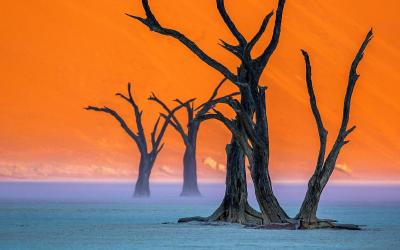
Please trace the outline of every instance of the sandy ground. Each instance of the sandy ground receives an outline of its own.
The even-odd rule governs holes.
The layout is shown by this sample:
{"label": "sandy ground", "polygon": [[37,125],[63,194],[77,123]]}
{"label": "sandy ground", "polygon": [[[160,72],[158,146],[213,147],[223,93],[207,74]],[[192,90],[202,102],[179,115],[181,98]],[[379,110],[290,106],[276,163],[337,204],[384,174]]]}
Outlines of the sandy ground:
{"label": "sandy ground", "polygon": [[[244,229],[239,226],[202,226],[194,224],[176,224],[177,219],[183,216],[208,215],[217,207],[222,185],[202,186],[204,197],[197,199],[180,199],[170,190],[176,190],[177,186],[169,185],[158,185],[153,188],[154,198],[143,200],[132,200],[129,195],[129,184],[61,184],[13,184],[9,190],[10,184],[0,183],[0,249],[282,249],[398,249],[400,245],[400,204],[395,199],[382,201],[377,196],[374,200],[366,201],[361,193],[371,195],[373,190],[381,189],[382,194],[389,194],[400,189],[396,187],[361,187],[347,188],[348,192],[343,194],[342,200],[325,198],[321,206],[319,216],[325,218],[335,218],[344,223],[366,224],[365,230],[359,231],[318,230],[310,231],[264,230]],[[297,201],[283,198],[285,207],[291,215],[295,214],[298,207]],[[282,191],[283,187],[278,188],[281,196],[299,192],[299,187],[291,186]],[[332,187],[329,191],[333,196],[339,192],[343,192],[342,187]],[[29,194],[35,194],[37,198],[28,199]],[[353,202],[349,202],[348,197],[353,197]],[[354,198],[360,192],[358,200]],[[55,193],[59,196],[50,196]],[[25,187],[31,187],[28,191]],[[253,196],[250,202],[254,202]]]}

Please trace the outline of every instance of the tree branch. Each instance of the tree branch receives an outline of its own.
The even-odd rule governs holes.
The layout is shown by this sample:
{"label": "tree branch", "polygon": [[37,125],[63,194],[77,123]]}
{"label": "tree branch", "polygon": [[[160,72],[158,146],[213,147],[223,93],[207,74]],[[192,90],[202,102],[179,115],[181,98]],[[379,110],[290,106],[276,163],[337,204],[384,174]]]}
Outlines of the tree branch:
{"label": "tree branch", "polygon": [[195,109],[195,111],[198,111],[196,115],[197,117],[206,113],[217,104],[220,103],[222,103],[228,101],[228,99],[235,96],[240,95],[240,92],[236,92],[217,98],[215,97],[219,94],[218,93],[219,90],[226,81],[228,79],[224,78],[217,86],[214,90],[210,98],[205,102]]}
{"label": "tree branch", "polygon": [[115,118],[120,124],[121,126],[124,130],[136,143],[139,149],[142,153],[147,153],[147,149],[146,142],[141,139],[143,138],[140,137],[132,131],[122,117],[115,111],[107,107],[100,108],[98,107],[93,106],[89,106],[84,109],[91,111],[102,112],[103,112],[108,114]]}
{"label": "tree branch", "polygon": [[138,136],[143,138],[145,137],[144,132],[142,121],[142,116],[143,112],[141,111],[139,107],[134,100],[131,90],[131,83],[128,83],[128,97],[120,93],[117,93],[116,96],[118,96],[130,103],[134,111],[135,118],[136,120],[136,124],[138,131]]}
{"label": "tree branch", "polygon": [[312,77],[312,70],[309,56],[307,52],[303,50],[301,50],[305,61],[306,67],[306,78],[307,88],[310,99],[310,103],[314,117],[315,120],[318,128],[319,137],[320,141],[320,148],[318,157],[317,166],[318,171],[321,169],[324,163],[326,150],[327,138],[327,131],[324,126],[323,123],[318,107],[315,95],[313,88]]}
{"label": "tree branch", "polygon": [[160,114],[155,124],[151,133],[151,143],[152,141],[153,148],[154,150],[154,146],[156,145],[156,134],[160,120],[161,120],[161,116]]}
{"label": "tree branch", "polygon": [[246,47],[245,52],[245,54],[250,60],[251,56],[251,52],[255,45],[259,40],[261,38],[267,27],[270,19],[273,15],[273,12],[270,12],[264,19],[258,31],[255,35],[250,41]]}
{"label": "tree branch", "polygon": [[184,130],[182,125],[179,121],[175,115],[175,112],[182,108],[182,107],[186,107],[190,109],[190,103],[194,101],[196,99],[194,98],[193,98],[185,102],[183,102],[172,110],[162,101],[153,93],[152,94],[148,99],[157,103],[166,111],[168,115],[162,114],[161,114],[164,119],[168,120],[171,125],[175,128],[182,137],[185,142],[187,141],[187,135]]}
{"label": "tree branch", "polygon": [[221,39],[220,40],[221,43],[219,45],[225,49],[233,54],[241,60],[243,59],[243,48],[240,46],[235,46],[228,43]]}
{"label": "tree branch", "polygon": [[203,61],[210,66],[217,70],[227,78],[233,82],[236,82],[236,75],[232,73],[229,69],[208,55],[195,44],[194,42],[178,31],[161,26],[152,12],[148,2],[148,0],[142,0],[142,5],[146,15],[146,18],[143,18],[127,14],[126,15],[139,21],[148,27],[150,30],[163,35],[172,37],[179,41],[189,49]]}
{"label": "tree branch", "polygon": [[194,118],[194,107],[190,104],[193,104],[193,102],[187,103],[189,102],[185,103],[178,99],[173,100],[175,101],[179,104],[184,106],[186,109],[187,110],[188,124],[192,122]]}
{"label": "tree branch", "polygon": [[[157,103],[164,109],[174,122],[176,125],[176,127],[173,127],[180,133],[182,137],[186,137],[186,133],[184,131],[183,127],[172,111],[166,104],[162,101],[153,93],[152,94],[148,99]],[[166,115],[165,117],[167,117]]]}
{"label": "tree branch", "polygon": [[270,42],[269,44],[262,54],[256,59],[260,72],[264,69],[270,58],[273,53],[277,47],[279,41],[282,23],[282,18],[286,0],[279,0],[278,6],[276,14],[275,24],[272,37]]}
{"label": "tree branch", "polygon": [[213,109],[215,113],[208,113],[200,116],[196,118],[197,120],[202,121],[213,119],[220,121],[230,130],[232,134],[238,133],[234,125],[233,121],[227,118],[218,111],[217,111],[214,109]]}
{"label": "tree branch", "polygon": [[237,40],[238,41],[240,46],[243,48],[247,45],[247,42],[243,35],[241,34],[231,19],[227,12],[224,4],[224,0],[217,0],[217,7],[219,12],[225,23],[231,32]]}
{"label": "tree branch", "polygon": [[[154,127],[152,135],[152,153],[157,155],[161,150],[163,148],[164,144],[160,145],[162,139],[164,135],[169,124],[170,124],[176,129],[179,127],[172,121],[172,117],[175,117],[175,113],[183,107],[184,107],[191,104],[190,103],[194,101],[194,99],[190,99],[189,101],[185,102],[182,103],[170,111],[168,117],[164,114],[160,114],[160,115]],[[159,136],[155,136],[159,122],[161,117],[165,119],[164,123],[158,135]]]}
{"label": "tree branch", "polygon": [[151,153],[153,156],[154,157],[160,152],[164,145],[163,143],[160,147],[160,144],[162,139],[170,122],[171,117],[164,117],[165,120],[163,125],[160,131],[156,137],[156,134],[158,126],[158,125],[162,116],[161,114],[156,121],[151,137],[152,135],[152,148]]}
{"label": "tree branch", "polygon": [[345,138],[349,133],[346,133],[350,112],[351,100],[354,88],[359,76],[357,72],[357,68],[363,57],[365,49],[371,40],[373,36],[373,30],[371,29],[366,36],[355,58],[352,63],[349,75],[349,77],[347,89],[344,101],[344,105],[342,121],[341,126],[338,137],[338,140],[344,140]]}

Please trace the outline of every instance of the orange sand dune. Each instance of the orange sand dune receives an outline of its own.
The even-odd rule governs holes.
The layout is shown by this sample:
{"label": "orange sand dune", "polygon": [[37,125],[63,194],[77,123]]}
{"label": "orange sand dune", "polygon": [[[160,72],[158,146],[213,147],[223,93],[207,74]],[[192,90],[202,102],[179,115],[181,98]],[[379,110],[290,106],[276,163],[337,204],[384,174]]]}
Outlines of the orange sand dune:
{"label": "orange sand dune", "polygon": [[[203,63],[177,42],[154,33],[126,16],[122,13],[142,14],[138,0],[111,1],[67,0],[9,1],[1,3],[0,42],[0,115],[0,179],[133,179],[137,172],[135,165],[138,159],[136,147],[112,119],[100,114],[86,112],[82,108],[87,105],[108,105],[119,109],[123,115],[130,118],[131,112],[127,105],[114,97],[115,92],[125,90],[127,81],[132,81],[137,99],[143,108],[147,133],[160,110],[156,105],[145,101],[152,90],[165,100],[198,97],[198,102],[205,100],[222,76]],[[400,49],[397,12],[400,6],[397,0],[370,1],[354,0],[288,0],[284,18],[281,42],[262,79],[263,84],[268,86],[268,111],[271,133],[271,169],[274,180],[306,180],[311,173],[315,163],[318,146],[317,132],[309,106],[304,77],[304,66],[299,49],[303,48],[309,51],[313,65],[315,89],[321,110],[333,142],[338,128],[349,66],[362,40],[370,27],[374,27],[375,36],[359,69],[361,77],[357,85],[352,107],[351,124],[356,124],[358,128],[338,161],[342,170],[335,173],[334,180],[353,181],[397,181],[400,177],[400,93],[399,76]],[[214,1],[156,0],[150,2],[161,23],[180,30],[191,38],[208,53],[234,70],[238,63],[235,58],[218,46],[218,39],[234,41],[217,12]],[[224,148],[229,139],[229,134],[218,122],[209,122],[203,126],[199,138],[199,175],[201,179],[223,181],[224,169],[203,163],[205,158],[224,164]],[[274,8],[277,1],[263,0],[231,0],[226,3],[228,10],[240,29],[248,38],[256,31],[264,15]],[[167,145],[156,164],[153,178],[165,181],[181,180],[181,160],[183,147],[179,137],[171,128],[166,135]],[[268,34],[254,52],[259,53],[268,42]],[[234,90],[233,86],[227,86],[224,92]]]}

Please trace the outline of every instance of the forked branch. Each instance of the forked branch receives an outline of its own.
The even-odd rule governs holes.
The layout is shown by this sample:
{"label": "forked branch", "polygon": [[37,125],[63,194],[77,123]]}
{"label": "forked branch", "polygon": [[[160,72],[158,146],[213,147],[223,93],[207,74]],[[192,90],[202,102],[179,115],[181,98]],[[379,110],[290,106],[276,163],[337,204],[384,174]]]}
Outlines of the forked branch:
{"label": "forked branch", "polygon": [[[316,215],[321,194],[328,182],[335,168],[337,159],[343,146],[349,142],[346,138],[356,127],[354,126],[349,129],[347,128],[349,119],[351,100],[356,82],[359,76],[357,73],[357,68],[363,56],[365,50],[373,35],[372,28],[368,33],[351,66],[347,88],[344,103],[342,118],[342,123],[336,140],[326,159],[325,158],[327,130],[324,127],[322,119],[320,114],[318,108],[312,84],[311,63],[307,52],[302,51],[306,65],[306,78],[308,93],[310,98],[310,102],[314,117],[318,128],[320,140],[320,150],[316,167],[313,176],[309,179],[308,189],[299,212],[295,218],[300,220],[303,228],[311,228],[326,227],[326,223],[319,220]],[[341,228],[340,226],[331,223],[328,227]],[[357,227],[353,227],[352,229],[360,229]],[[344,228],[351,229],[348,227],[342,227]]]}
{"label": "forked branch", "polygon": [[[167,114],[161,114],[164,118],[172,120],[170,122],[173,127],[177,130],[182,137],[185,142],[187,139],[187,135],[182,125],[175,115],[175,112],[183,107],[188,107],[188,105],[195,100],[194,98],[187,101],[183,103],[184,102],[182,102],[176,107],[172,110],[160,99],[153,93],[152,94],[148,99],[148,100],[153,101],[157,103],[165,110]],[[190,105],[189,108],[190,110]]]}
{"label": "forked branch", "polygon": [[352,96],[354,89],[356,83],[359,77],[357,70],[358,66],[362,59],[366,48],[373,36],[373,30],[371,29],[368,33],[361,46],[355,58],[352,63],[349,74],[348,84],[344,101],[344,106],[341,127],[337,138],[337,142],[342,142],[343,143],[347,135],[351,133],[355,128],[355,127],[350,128],[352,129],[347,130],[349,120],[351,103]]}
{"label": "forked branch", "polygon": [[158,21],[152,12],[148,2],[148,0],[142,0],[142,5],[145,12],[146,18],[144,18],[128,14],[126,15],[139,21],[148,27],[150,30],[163,35],[172,37],[179,41],[189,49],[203,61],[218,71],[231,81],[236,83],[236,76],[226,67],[211,57],[207,54],[201,49],[191,40],[183,34],[173,29],[163,27]]}
{"label": "forked branch", "polygon": [[240,47],[244,48],[247,44],[247,42],[243,35],[240,33],[236,26],[231,19],[227,12],[225,7],[224,0],[217,0],[217,6],[218,10],[226,25],[237,40],[240,46]]}
{"label": "forked branch", "polygon": [[[132,84],[128,83],[128,94],[126,95],[119,93],[116,94],[117,96],[122,98],[130,104],[134,111],[135,122],[137,127],[138,132],[136,133],[130,128],[122,117],[114,110],[107,107],[100,108],[93,106],[89,106],[84,109],[88,110],[106,113],[110,115],[116,119],[124,130],[136,143],[141,153],[150,155],[152,160],[155,160],[156,156],[161,150],[163,146],[161,143],[163,137],[168,126],[171,122],[172,117],[174,117],[174,113],[186,105],[186,103],[182,104],[171,110],[169,114],[165,116],[160,115],[155,123],[151,133],[151,144],[152,146],[149,152],[148,149],[147,142],[143,127],[142,120],[142,112],[139,107],[136,103],[132,95],[131,89],[131,85]],[[164,118],[164,122],[159,130],[159,127],[162,118]]]}
{"label": "forked branch", "polygon": [[283,13],[285,5],[285,0],[279,0],[278,7],[276,12],[276,16],[274,28],[272,37],[269,44],[262,54],[256,59],[256,61],[258,65],[259,71],[262,72],[267,64],[270,58],[274,52],[278,45],[281,31]]}
{"label": "forked branch", "polygon": [[139,138],[139,136],[132,131],[122,117],[115,111],[114,110],[107,107],[103,107],[103,108],[93,106],[89,106],[84,109],[91,111],[102,112],[110,115],[114,118],[119,122],[121,126],[128,135],[138,144],[140,143]]}
{"label": "forked branch", "polygon": [[317,167],[318,171],[322,169],[325,160],[325,156],[327,140],[327,133],[328,133],[323,124],[323,121],[320,114],[317,103],[313,87],[312,78],[312,71],[310,59],[308,53],[302,49],[302,53],[305,61],[306,67],[306,80],[310,103],[312,109],[313,115],[317,125],[319,136],[320,142],[320,146],[317,164]]}

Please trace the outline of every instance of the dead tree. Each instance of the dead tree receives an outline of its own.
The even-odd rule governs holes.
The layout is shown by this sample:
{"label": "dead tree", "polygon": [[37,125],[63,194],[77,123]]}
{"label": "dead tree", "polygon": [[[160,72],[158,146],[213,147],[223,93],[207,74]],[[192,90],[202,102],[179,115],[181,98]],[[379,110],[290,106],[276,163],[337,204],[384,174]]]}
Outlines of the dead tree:
{"label": "dead tree", "polygon": [[[216,0],[218,10],[224,22],[238,43],[237,45],[233,45],[221,40],[221,46],[228,51],[236,56],[240,61],[240,65],[237,70],[236,74],[232,72],[225,66],[208,55],[186,36],[178,31],[163,26],[159,23],[151,9],[148,0],[142,0],[142,6],[145,12],[146,17],[144,18],[127,14],[145,25],[152,31],[173,38],[180,42],[207,64],[218,71],[226,78],[236,85],[239,89],[241,94],[241,104],[249,117],[253,117],[260,96],[259,89],[259,81],[262,74],[272,55],[277,47],[280,36],[283,12],[285,4],[285,0],[279,0],[272,37],[268,45],[258,57],[252,58],[251,54],[252,50],[264,33],[270,20],[274,12],[269,13],[264,19],[257,33],[248,41],[237,28],[227,12],[224,5],[224,0]],[[241,147],[235,137],[232,137],[231,143],[226,147],[227,155],[227,166],[226,187],[225,196],[220,206],[207,220],[219,220],[244,224],[256,220],[260,220],[261,216],[250,207],[247,201],[247,192],[245,166],[245,156]],[[245,135],[245,132],[238,121],[235,122],[239,132]],[[273,211],[278,211],[282,209],[274,207]],[[263,182],[268,183],[271,181],[267,178]],[[279,218],[281,215],[274,215],[273,218]],[[262,168],[268,172],[267,165]],[[272,188],[269,193],[273,195]],[[271,184],[266,187],[270,188]]]}
{"label": "dead tree", "polygon": [[357,229],[358,227],[351,225],[337,225],[334,221],[326,220],[319,220],[316,215],[318,206],[323,189],[327,184],[335,168],[336,161],[343,146],[350,142],[347,139],[348,135],[356,129],[356,125],[348,129],[348,124],[349,120],[351,100],[354,88],[359,76],[357,72],[357,68],[363,57],[365,49],[372,38],[373,34],[372,30],[370,30],[356,56],[351,66],[349,76],[346,94],[345,95],[341,126],[335,142],[327,157],[325,158],[326,153],[327,139],[328,132],[325,128],[318,108],[316,99],[313,88],[311,65],[309,56],[307,52],[302,50],[306,66],[306,79],[308,92],[310,99],[310,103],[312,110],[318,129],[320,142],[320,146],[317,163],[314,173],[310,179],[308,185],[308,189],[300,210],[296,218],[301,221],[301,226],[304,228],[335,227],[351,229]]}
{"label": "dead tree", "polygon": [[[250,165],[250,171],[254,184],[257,200],[261,210],[261,220],[254,220],[252,224],[256,224],[269,225],[273,223],[288,223],[291,221],[285,211],[282,209],[273,193],[269,174],[267,169],[269,160],[269,141],[267,117],[266,116],[265,87],[259,87],[259,100],[255,110],[256,116],[255,121],[250,117],[245,110],[244,106],[237,100],[233,99],[232,97],[224,99],[222,102],[230,106],[236,113],[236,118],[233,120],[224,115],[215,108],[212,109],[213,112],[208,112],[196,118],[200,120],[216,119],[223,123],[230,131],[237,142],[238,142],[246,156]],[[197,220],[206,221],[208,218],[195,217],[191,218],[180,219],[184,221]],[[250,87],[246,89],[250,92]],[[246,132],[241,131],[241,127]]]}
{"label": "dead tree", "polygon": [[218,103],[232,96],[238,95],[240,93],[234,93],[221,97],[217,98],[218,92],[221,87],[226,80],[225,78],[218,85],[207,102],[197,107],[194,106],[194,98],[184,103],[178,99],[175,100],[178,104],[185,107],[187,112],[187,123],[185,128],[170,108],[160,99],[153,93],[149,98],[149,100],[156,102],[163,108],[166,114],[162,114],[166,119],[169,115],[171,118],[170,123],[181,136],[185,146],[185,150],[183,158],[183,184],[181,196],[201,196],[198,186],[197,179],[197,163],[196,158],[197,136],[200,128],[201,120],[197,119],[201,115],[206,113]]}
{"label": "dead tree", "polygon": [[[128,82],[128,96],[118,93],[116,95],[128,102],[131,106],[133,108],[137,132],[135,132],[130,128],[122,117],[113,109],[106,107],[98,108],[100,107],[89,106],[84,109],[88,110],[106,113],[110,115],[117,120],[126,133],[130,136],[136,144],[140,152],[139,173],[135,187],[134,196],[137,197],[146,197],[150,196],[149,178],[156,159],[163,146],[162,139],[168,126],[171,116],[164,116],[164,122],[160,130],[159,127],[162,116],[160,115],[157,120],[150,135],[151,137],[151,146],[149,149],[142,122],[142,116],[143,112],[135,102],[131,92],[131,84]],[[173,110],[171,110],[171,114],[173,114],[185,105],[187,105],[184,103],[178,106]]]}

